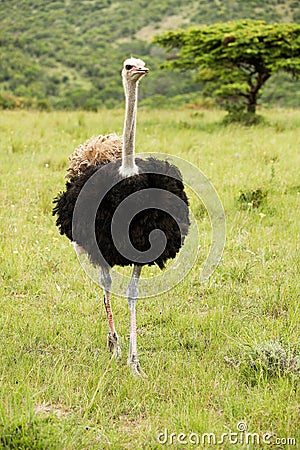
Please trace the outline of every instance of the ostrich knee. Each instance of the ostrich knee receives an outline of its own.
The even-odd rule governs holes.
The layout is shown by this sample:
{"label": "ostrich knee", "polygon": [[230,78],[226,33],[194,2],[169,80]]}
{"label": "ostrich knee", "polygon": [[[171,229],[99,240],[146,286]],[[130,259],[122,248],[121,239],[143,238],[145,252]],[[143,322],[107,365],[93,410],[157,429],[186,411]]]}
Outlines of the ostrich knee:
{"label": "ostrich knee", "polygon": [[100,273],[100,281],[103,288],[105,292],[109,292],[111,287],[112,281],[112,279],[108,269],[106,268],[101,268]]}
{"label": "ostrich knee", "polygon": [[134,278],[131,278],[130,282],[127,289],[126,294],[130,309],[131,307],[132,302],[136,303],[136,299],[137,300],[139,295],[138,284],[138,279]]}

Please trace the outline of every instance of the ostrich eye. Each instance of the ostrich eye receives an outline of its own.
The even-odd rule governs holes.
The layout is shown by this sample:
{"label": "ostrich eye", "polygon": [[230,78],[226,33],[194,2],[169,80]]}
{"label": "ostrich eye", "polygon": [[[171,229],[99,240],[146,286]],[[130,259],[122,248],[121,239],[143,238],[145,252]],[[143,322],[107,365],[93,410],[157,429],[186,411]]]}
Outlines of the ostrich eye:
{"label": "ostrich eye", "polygon": [[128,70],[130,70],[134,67],[131,65],[125,65],[125,69]]}

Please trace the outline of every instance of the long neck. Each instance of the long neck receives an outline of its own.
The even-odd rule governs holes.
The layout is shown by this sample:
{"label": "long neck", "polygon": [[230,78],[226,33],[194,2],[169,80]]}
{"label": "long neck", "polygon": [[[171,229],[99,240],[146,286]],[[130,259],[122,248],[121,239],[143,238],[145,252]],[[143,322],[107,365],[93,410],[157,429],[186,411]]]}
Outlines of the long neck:
{"label": "long neck", "polygon": [[122,164],[121,171],[124,176],[128,176],[133,175],[138,173],[137,167],[135,164],[135,141],[136,121],[137,105],[138,83],[131,83],[126,86],[124,86],[125,90],[126,102],[126,111],[125,116],[123,136],[122,159]]}

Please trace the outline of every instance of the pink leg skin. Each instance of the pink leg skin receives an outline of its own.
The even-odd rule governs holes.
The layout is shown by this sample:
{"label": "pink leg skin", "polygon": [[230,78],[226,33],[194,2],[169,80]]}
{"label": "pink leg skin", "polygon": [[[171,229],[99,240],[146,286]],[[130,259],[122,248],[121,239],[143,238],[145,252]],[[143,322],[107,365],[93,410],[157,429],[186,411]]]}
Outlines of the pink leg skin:
{"label": "pink leg skin", "polygon": [[121,356],[121,351],[120,347],[118,343],[118,336],[116,332],[113,319],[113,315],[110,300],[110,296],[111,278],[108,269],[102,267],[100,274],[100,278],[102,285],[104,289],[104,302],[107,314],[109,327],[109,332],[107,338],[107,346],[110,351],[117,357]]}
{"label": "pink leg skin", "polygon": [[136,376],[146,377],[146,375],[141,368],[138,357],[137,350],[137,342],[136,319],[136,303],[138,296],[138,283],[141,271],[141,266],[136,266],[135,264],[133,271],[131,279],[127,289],[127,297],[128,303],[130,310],[130,337],[129,354],[128,363],[131,369],[133,374]]}
{"label": "pink leg skin", "polygon": [[120,347],[118,343],[118,336],[115,330],[110,300],[110,294],[106,291],[104,297],[104,302],[106,309],[108,320],[109,328],[109,332],[107,338],[107,346],[110,352],[114,353],[117,358],[121,355],[121,351]]}
{"label": "pink leg skin", "polygon": [[104,301],[108,318],[109,328],[112,334],[116,333],[115,332],[115,329],[114,324],[113,317],[110,300],[110,293],[106,292],[105,294]]}

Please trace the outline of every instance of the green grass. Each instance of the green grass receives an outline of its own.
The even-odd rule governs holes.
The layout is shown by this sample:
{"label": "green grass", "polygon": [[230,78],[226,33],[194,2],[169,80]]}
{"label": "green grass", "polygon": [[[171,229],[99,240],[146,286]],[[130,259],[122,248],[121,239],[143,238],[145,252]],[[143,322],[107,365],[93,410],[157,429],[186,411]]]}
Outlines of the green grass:
{"label": "green grass", "polygon": [[[218,438],[228,431],[237,432],[237,423],[246,421],[249,433],[259,433],[261,445],[231,443],[204,445],[208,448],[297,448],[300,444],[299,421],[299,372],[300,368],[299,311],[299,218],[296,213],[299,207],[300,111],[271,110],[263,112],[267,123],[248,128],[232,124],[226,127],[221,124],[222,113],[213,111],[140,111],[138,120],[137,148],[142,152],[155,151],[178,155],[197,165],[213,183],[225,208],[227,224],[227,241],[222,261],[208,283],[200,284],[198,280],[203,251],[197,264],[185,279],[172,290],[161,296],[138,302],[138,346],[142,365],[148,376],[147,380],[133,379],[126,364],[129,313],[125,298],[113,298],[114,314],[123,349],[122,361],[116,363],[105,350],[107,327],[101,289],[86,276],[66,238],[60,236],[51,217],[52,199],[64,186],[64,174],[68,156],[75,146],[93,134],[122,130],[123,111],[81,113],[0,112],[0,203],[1,346],[0,389],[0,449],[151,449],[162,448],[157,439],[158,432],[185,433],[215,433]],[[210,238],[209,222],[199,204],[192,198],[192,206],[198,219],[205,250]],[[295,438],[298,445],[275,445],[275,438]],[[272,434],[271,445],[261,443],[264,433]],[[253,192],[261,192],[259,205],[251,201]],[[174,439],[175,448],[195,448],[197,446],[180,444]]]}

